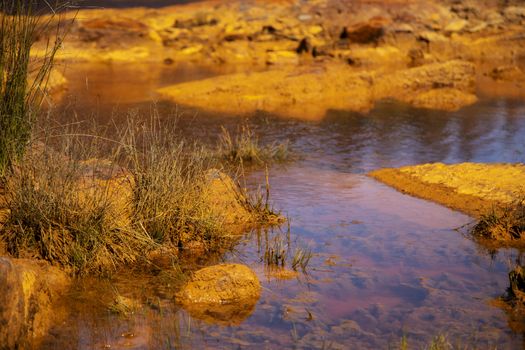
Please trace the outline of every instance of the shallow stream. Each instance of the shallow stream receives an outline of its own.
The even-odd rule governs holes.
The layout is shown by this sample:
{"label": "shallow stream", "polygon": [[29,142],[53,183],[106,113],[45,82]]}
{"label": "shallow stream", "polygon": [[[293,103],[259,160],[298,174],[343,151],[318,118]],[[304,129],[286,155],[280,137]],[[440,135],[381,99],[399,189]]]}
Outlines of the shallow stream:
{"label": "shallow stream", "polygon": [[[194,319],[161,293],[157,295],[159,307],[147,308],[129,319],[115,316],[97,304],[96,292],[87,290],[67,323],[56,328],[48,348],[102,349],[183,348],[207,349],[224,348],[254,349],[308,348],[321,349],[378,349],[395,348],[405,336],[410,348],[421,348],[442,334],[454,345],[484,348],[513,349],[523,347],[524,336],[511,330],[507,314],[490,302],[504,293],[508,285],[507,273],[519,252],[512,250],[488,251],[454,229],[473,221],[469,217],[436,204],[402,194],[366,176],[373,169],[431,162],[525,162],[525,102],[485,97],[473,106],[451,113],[415,109],[386,100],[367,115],[331,110],[322,121],[293,120],[266,115],[255,115],[246,120],[263,143],[288,139],[298,159],[286,164],[270,166],[270,179],[273,204],[289,216],[292,245],[309,247],[314,254],[306,273],[287,281],[272,277],[261,261],[257,233],[250,233],[223,261],[246,263],[255,270],[263,285],[262,295],[254,310],[248,317],[229,326]],[[175,82],[202,78],[223,72],[193,67],[152,67],[146,66],[78,65],[68,67],[66,73],[71,83],[61,102],[65,122],[71,117],[70,111],[76,110],[80,119],[93,113],[100,123],[107,123],[111,115],[117,124],[129,108],[138,108],[146,114],[155,98],[154,89]],[[223,125],[233,130],[244,121],[238,118],[189,111],[179,108],[180,128],[185,137],[213,141]],[[161,112],[174,111],[175,105],[159,102],[157,106]],[[264,180],[264,172],[258,171],[249,174],[250,181]],[[121,293],[125,293],[125,286],[119,286]]]}

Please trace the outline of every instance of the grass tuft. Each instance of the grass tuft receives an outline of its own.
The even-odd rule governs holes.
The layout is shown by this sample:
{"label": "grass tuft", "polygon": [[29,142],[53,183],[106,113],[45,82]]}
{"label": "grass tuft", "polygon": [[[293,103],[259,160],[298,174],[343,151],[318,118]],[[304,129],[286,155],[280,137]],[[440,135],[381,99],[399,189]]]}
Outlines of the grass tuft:
{"label": "grass tuft", "polygon": [[[94,162],[87,162],[68,156],[66,152],[55,152],[49,146],[33,147],[21,163],[17,163],[15,170],[7,179],[5,189],[5,205],[9,211],[6,222],[0,233],[9,253],[17,257],[34,257],[72,268],[79,273],[102,272],[115,269],[118,265],[135,263],[140,257],[142,251],[153,243],[150,237],[143,232],[132,229],[129,223],[128,202],[130,195],[130,178],[124,174],[118,174],[118,167],[112,163]],[[74,144],[79,138],[75,138],[63,146],[63,150],[77,148]],[[106,178],[95,175],[104,169]]]}
{"label": "grass tuft", "polygon": [[293,270],[298,270],[296,269],[300,268],[304,271],[305,271],[310,261],[313,256],[311,249],[305,248],[296,248],[296,249],[293,256],[292,262],[292,266]]}
{"label": "grass tuft", "polygon": [[[264,262],[268,268],[284,268],[290,266],[295,272],[300,268],[304,274],[306,273],[310,261],[313,256],[311,249],[298,245],[294,247],[290,239],[290,230],[285,234],[280,231],[276,232],[266,229],[261,232],[257,230],[258,238],[258,244],[261,262]],[[263,233],[264,237],[260,234]]]}
{"label": "grass tuft", "polygon": [[219,139],[217,150],[218,158],[231,164],[256,165],[267,164],[273,162],[281,162],[287,160],[290,156],[289,147],[288,142],[269,144],[271,145],[261,146],[255,134],[248,125],[242,125],[237,131],[237,135],[233,137],[227,129],[223,127]]}
{"label": "grass tuft", "polygon": [[265,263],[269,266],[279,266],[284,267],[287,260],[287,248],[286,244],[280,235],[277,235],[272,238],[270,242],[267,243],[265,248],[264,259]]}
{"label": "grass tuft", "polygon": [[472,228],[471,232],[474,236],[499,241],[512,241],[521,239],[525,234],[525,206],[524,202],[520,200],[504,208],[498,210],[494,209],[489,213],[481,217],[476,225]]}
{"label": "grass tuft", "polygon": [[209,158],[204,150],[186,144],[173,136],[169,128],[162,127],[158,124],[158,120],[151,120],[149,125],[136,126],[131,122],[126,134],[126,155],[134,181],[132,215],[136,227],[144,230],[156,241],[160,243],[171,243],[180,247],[186,242],[202,237],[209,240],[220,233],[220,221],[208,207],[203,189],[206,185],[207,178],[206,173],[211,166]]}
{"label": "grass tuft", "polygon": [[[60,34],[62,22],[54,20],[54,16],[44,19],[38,15],[35,2],[20,0],[0,0],[0,162],[0,176],[4,176],[9,167],[22,156],[29,143],[38,108],[41,103],[49,74],[53,65],[54,57],[61,44],[62,39]],[[33,60],[30,56],[30,50],[39,34],[50,30],[55,28],[54,40],[48,39],[46,53],[43,58]],[[32,76],[32,82],[28,83],[28,76]]]}

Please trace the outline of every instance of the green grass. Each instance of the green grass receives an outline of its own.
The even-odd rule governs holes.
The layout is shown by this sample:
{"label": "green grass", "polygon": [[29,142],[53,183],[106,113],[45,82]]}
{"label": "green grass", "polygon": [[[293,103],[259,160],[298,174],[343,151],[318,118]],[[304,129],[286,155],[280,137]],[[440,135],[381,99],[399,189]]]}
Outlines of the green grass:
{"label": "green grass", "polygon": [[[9,167],[22,156],[31,137],[31,133],[49,74],[53,64],[54,56],[61,44],[60,30],[62,21],[52,21],[52,16],[45,20],[37,14],[33,1],[15,0],[0,0],[0,176],[4,176]],[[46,56],[38,60],[30,58],[30,51],[37,36],[41,33],[49,31],[51,27],[57,29],[53,40],[48,41]],[[30,75],[33,82],[27,82]]]}

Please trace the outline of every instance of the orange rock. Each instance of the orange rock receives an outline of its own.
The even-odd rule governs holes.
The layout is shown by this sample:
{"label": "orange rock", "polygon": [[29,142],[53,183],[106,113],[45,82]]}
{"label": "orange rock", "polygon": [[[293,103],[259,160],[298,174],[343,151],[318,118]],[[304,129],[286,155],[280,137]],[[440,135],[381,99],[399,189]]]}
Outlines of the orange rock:
{"label": "orange rock", "polygon": [[233,264],[222,264],[204,268],[195,272],[191,280],[177,293],[176,298],[193,317],[212,323],[227,325],[239,324],[252,313],[260,295],[261,288],[259,280],[253,271],[245,265]]}

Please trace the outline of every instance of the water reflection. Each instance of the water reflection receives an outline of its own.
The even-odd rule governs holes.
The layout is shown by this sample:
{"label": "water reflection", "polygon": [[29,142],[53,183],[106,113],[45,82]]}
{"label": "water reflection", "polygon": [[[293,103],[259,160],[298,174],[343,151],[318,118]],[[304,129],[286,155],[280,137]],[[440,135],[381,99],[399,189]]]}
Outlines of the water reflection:
{"label": "water reflection", "polygon": [[[231,117],[189,112],[178,116],[181,134],[204,143],[213,142],[222,125],[235,132],[240,122],[250,123],[262,142],[289,139],[293,150],[302,156],[296,162],[270,168],[273,201],[291,217],[292,236],[315,252],[308,274],[287,280],[268,278],[261,260],[256,236],[248,237],[238,245],[236,251],[225,255],[225,261],[247,263],[254,269],[263,283],[263,293],[251,316],[241,324],[232,327],[203,323],[189,316],[164,294],[158,294],[162,309],[148,307],[130,320],[119,319],[102,310],[76,313],[72,327],[58,327],[57,334],[69,334],[68,339],[75,339],[73,348],[93,348],[109,344],[113,348],[192,348],[341,348],[387,348],[406,335],[412,348],[420,348],[436,335],[442,333],[455,340],[474,343],[481,347],[516,348],[522,345],[522,336],[513,334],[504,311],[489,305],[490,300],[501,295],[508,285],[507,273],[517,253],[507,248],[489,255],[474,242],[465,238],[453,229],[469,222],[471,218],[438,205],[404,195],[367,177],[363,173],[376,168],[428,162],[525,162],[525,103],[512,100],[485,100],[458,112],[450,113],[414,109],[391,101],[381,102],[369,115],[331,110],[324,119],[316,122],[284,119],[260,113],[245,120]],[[155,86],[186,78],[175,70],[169,74],[162,68],[134,81],[119,74],[126,74],[126,68],[114,68],[114,75],[84,70],[92,90],[85,90],[85,81],[73,81],[69,93],[87,116],[95,110],[98,124],[108,123],[117,116],[113,110],[114,102],[120,101],[121,119],[129,107],[137,108],[147,114],[151,107],[148,101]],[[168,118],[175,105],[159,103],[157,109]],[[189,79],[221,72],[197,70]],[[265,178],[261,171],[250,174],[252,181]],[[80,93],[94,90],[99,96]],[[63,110],[70,110],[76,106],[66,104]],[[93,99],[98,99],[98,105],[93,108]],[[133,332],[133,337],[122,336]]]}

